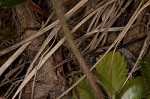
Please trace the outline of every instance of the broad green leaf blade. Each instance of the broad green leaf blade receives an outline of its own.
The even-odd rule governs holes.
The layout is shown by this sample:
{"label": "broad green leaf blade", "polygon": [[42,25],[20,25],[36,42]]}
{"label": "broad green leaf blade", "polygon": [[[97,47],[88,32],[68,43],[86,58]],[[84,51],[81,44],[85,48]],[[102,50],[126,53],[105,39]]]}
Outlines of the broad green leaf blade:
{"label": "broad green leaf blade", "polygon": [[1,0],[4,6],[13,6],[18,4],[21,3],[25,2],[27,0]]}
{"label": "broad green leaf blade", "polygon": [[148,95],[146,99],[150,99],[150,95]]}
{"label": "broad green leaf blade", "polygon": [[150,92],[150,56],[148,56],[141,62],[140,66],[141,64],[141,68],[140,69],[142,74],[146,81],[148,85],[149,90]]}
{"label": "broad green leaf blade", "polygon": [[[77,89],[78,94],[80,98],[81,99],[95,99],[94,94],[92,90],[90,85],[86,79],[82,80],[75,88]],[[73,94],[73,98],[71,99],[78,99],[76,94],[75,93],[74,91]]]}
{"label": "broad green leaf blade", "polygon": [[121,98],[122,99],[141,99],[142,95],[142,87],[137,85],[134,85],[129,88],[128,89],[123,95]]}
{"label": "broad green leaf blade", "polygon": [[145,94],[146,90],[146,86],[145,83],[142,78],[138,77],[133,79],[132,79],[128,81],[126,85],[125,85],[121,91],[118,96],[118,99],[142,99],[142,98]]}
{"label": "broad green leaf blade", "polygon": [[[96,69],[95,73],[100,80],[104,84],[108,91],[107,94],[108,92],[111,96],[109,97],[114,97],[121,87],[125,81],[126,79],[127,71],[126,66],[127,68],[127,64],[125,60],[124,56],[121,55],[120,52],[115,52],[113,57],[113,52],[109,52],[102,60],[103,61],[99,62],[96,68]],[[99,59],[101,57],[100,55]]]}

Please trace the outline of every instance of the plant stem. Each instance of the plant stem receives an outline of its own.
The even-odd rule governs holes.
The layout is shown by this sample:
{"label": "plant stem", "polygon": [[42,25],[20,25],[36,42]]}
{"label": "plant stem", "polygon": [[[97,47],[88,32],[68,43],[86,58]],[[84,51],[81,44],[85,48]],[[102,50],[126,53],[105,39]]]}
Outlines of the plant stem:
{"label": "plant stem", "polygon": [[95,81],[94,77],[93,77],[91,72],[89,70],[87,66],[85,61],[82,56],[75,43],[75,41],[73,41],[73,36],[72,38],[71,32],[67,26],[67,24],[65,20],[64,15],[60,8],[58,4],[59,4],[58,0],[52,0],[54,7],[59,18],[60,22],[60,23],[64,31],[65,36],[66,40],[68,43],[71,49],[78,61],[83,70],[83,71],[87,77],[87,78],[89,81],[94,91],[98,98],[99,99],[103,99],[103,96]]}

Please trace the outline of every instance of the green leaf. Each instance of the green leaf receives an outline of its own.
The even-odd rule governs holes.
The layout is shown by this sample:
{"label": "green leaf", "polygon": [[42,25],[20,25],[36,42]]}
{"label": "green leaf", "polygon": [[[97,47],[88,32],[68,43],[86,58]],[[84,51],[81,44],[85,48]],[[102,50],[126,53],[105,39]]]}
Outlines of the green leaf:
{"label": "green leaf", "polygon": [[142,74],[146,81],[148,85],[149,91],[150,89],[150,56],[147,56],[143,61],[142,59],[141,65],[140,63],[141,67],[140,69]]}
{"label": "green leaf", "polygon": [[4,6],[14,6],[21,3],[25,2],[27,0],[1,0]]}
{"label": "green leaf", "polygon": [[122,99],[141,99],[142,95],[142,87],[137,85],[135,85],[131,86],[130,89],[129,87],[127,91],[126,89],[126,91],[121,98]]}
{"label": "green leaf", "polygon": [[[113,52],[109,52],[102,60],[103,61],[99,62],[96,68],[96,69],[95,73],[100,80],[105,86],[106,87],[108,92],[106,92],[110,94],[107,94],[111,97],[115,97],[116,94],[119,90],[125,81],[126,79],[127,71],[126,66],[127,68],[127,64],[125,60],[124,56],[121,55],[120,52],[115,52],[113,57]],[[101,57],[100,55],[99,59]]]}
{"label": "green leaf", "polygon": [[[94,94],[92,90],[90,85],[86,79],[84,79],[74,88],[76,88],[79,95],[80,99],[95,99]],[[73,91],[73,98],[71,99],[78,99],[76,93],[75,95],[75,91]]]}
{"label": "green leaf", "polygon": [[141,99],[144,95],[146,91],[146,87],[145,83],[142,78],[138,77],[133,79],[132,79],[128,81],[126,85],[125,85],[121,91],[118,96],[118,99]]}
{"label": "green leaf", "polygon": [[150,95],[148,95],[146,99],[150,99]]}

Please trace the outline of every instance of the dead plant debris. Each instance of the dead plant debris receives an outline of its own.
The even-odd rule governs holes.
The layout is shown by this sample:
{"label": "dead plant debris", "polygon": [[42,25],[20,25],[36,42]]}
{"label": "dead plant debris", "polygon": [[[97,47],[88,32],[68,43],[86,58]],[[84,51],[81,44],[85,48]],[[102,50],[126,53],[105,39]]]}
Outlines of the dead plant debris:
{"label": "dead plant debris", "polygon": [[[64,27],[60,24],[62,20],[58,17],[53,4],[51,0],[30,0],[17,5],[12,7],[8,7],[0,6],[0,67],[0,99],[14,99],[18,96],[18,99],[54,99],[64,97],[68,99],[72,98],[71,90],[75,90],[74,88],[85,76],[91,77],[92,77],[94,81],[94,77],[91,70],[95,68],[99,61],[101,61],[109,51],[120,51],[126,58],[128,65],[128,77],[124,85],[125,85],[128,80],[134,76],[141,75],[139,69],[139,63],[145,56],[150,55],[150,47],[149,49],[150,41],[149,25],[150,23],[150,1],[148,0],[79,0],[65,0],[61,1],[59,0],[58,4],[65,15],[65,22],[67,22],[66,26],[69,30],[72,35],[72,39],[77,48],[81,55],[79,59],[75,57],[77,53],[72,53],[71,42],[68,44],[63,31]],[[84,59],[86,63],[88,70],[92,75],[90,76],[82,71],[80,67],[81,63],[80,59]],[[99,55],[103,55],[100,60],[96,63],[96,59]],[[76,82],[75,79],[83,74],[84,76]],[[98,86],[93,86],[96,88]]]}

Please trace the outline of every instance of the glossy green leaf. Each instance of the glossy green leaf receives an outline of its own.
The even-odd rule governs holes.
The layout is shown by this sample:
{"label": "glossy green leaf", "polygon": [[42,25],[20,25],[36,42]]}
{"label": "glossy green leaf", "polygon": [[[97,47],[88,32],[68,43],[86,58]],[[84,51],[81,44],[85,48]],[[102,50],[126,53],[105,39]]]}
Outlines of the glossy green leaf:
{"label": "glossy green leaf", "polygon": [[[126,79],[127,71],[126,66],[127,68],[127,64],[125,60],[124,56],[121,55],[120,52],[115,52],[113,56],[113,52],[109,52],[102,60],[103,61],[99,62],[96,68],[96,69],[95,73],[100,80],[105,86],[106,87],[110,97],[115,97],[116,94],[119,90],[125,81]],[[99,59],[101,57],[100,55]]]}
{"label": "glossy green leaf", "polygon": [[25,2],[27,0],[1,0],[4,6],[12,6]]}
{"label": "glossy green leaf", "polygon": [[141,99],[142,95],[142,87],[137,85],[135,85],[131,86],[130,89],[129,87],[127,91],[126,89],[126,91],[121,98],[122,99]]}
{"label": "glossy green leaf", "polygon": [[142,78],[138,77],[133,79],[132,79],[127,82],[127,83],[123,88],[119,94],[118,99],[142,99],[142,98],[145,94],[146,90],[146,86],[145,83]]}
{"label": "glossy green leaf", "polygon": [[[94,94],[92,90],[90,85],[86,79],[82,80],[75,88],[77,89],[78,94],[80,98],[81,99],[95,99]],[[73,98],[71,99],[78,99],[77,96],[73,90]]]}

